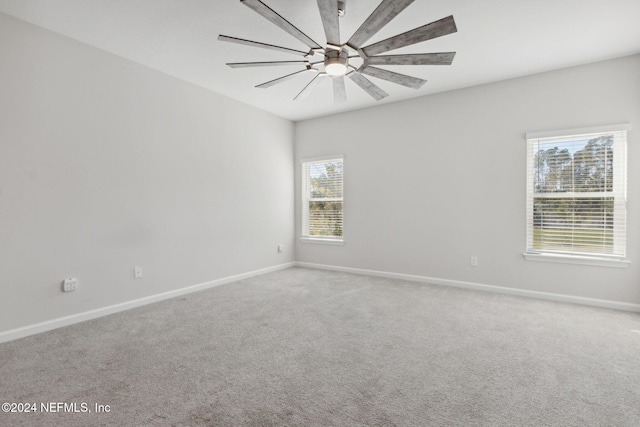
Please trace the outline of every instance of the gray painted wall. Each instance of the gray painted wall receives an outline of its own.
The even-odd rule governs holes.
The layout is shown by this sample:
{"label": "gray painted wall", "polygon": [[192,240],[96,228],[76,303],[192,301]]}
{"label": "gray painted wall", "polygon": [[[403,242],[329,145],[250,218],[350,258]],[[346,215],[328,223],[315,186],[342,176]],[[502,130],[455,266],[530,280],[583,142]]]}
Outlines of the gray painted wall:
{"label": "gray painted wall", "polygon": [[[294,124],[147,68],[0,14],[0,287],[0,332],[297,260],[306,262],[400,273],[640,304],[639,175],[640,55],[496,83],[303,122],[295,124],[296,159],[294,163]],[[525,208],[525,132],[602,125],[629,121],[634,127],[629,136],[629,257],[632,266],[626,269],[527,262],[523,259]],[[299,183],[299,158],[345,154],[345,246],[331,246],[295,243],[293,223],[300,227],[294,212],[294,164]],[[78,277],[79,291],[63,295],[59,287],[64,277]],[[143,279],[133,279],[133,266],[143,267]],[[468,266],[471,255],[480,257],[477,269]],[[495,157],[508,162],[497,169],[490,161]],[[278,242],[286,245],[283,255],[276,252]]]}
{"label": "gray painted wall", "polygon": [[[345,186],[344,246],[297,243],[296,256],[297,261],[421,276],[630,303],[640,303],[640,79],[640,55],[464,89],[298,123],[296,129],[296,183],[299,183],[299,159],[344,153]],[[628,219],[628,259],[633,263],[626,269],[525,261],[525,132],[587,127],[630,122],[634,128],[629,132]],[[470,256],[479,257],[479,267],[470,267]],[[300,235],[299,219],[295,227]]]}
{"label": "gray painted wall", "polygon": [[[0,14],[0,332],[284,263],[294,261],[293,123],[96,49]],[[59,288],[64,277],[78,277],[78,291],[64,295]],[[143,279],[133,280],[133,266],[143,267]],[[285,244],[285,253],[277,254],[277,243]]]}

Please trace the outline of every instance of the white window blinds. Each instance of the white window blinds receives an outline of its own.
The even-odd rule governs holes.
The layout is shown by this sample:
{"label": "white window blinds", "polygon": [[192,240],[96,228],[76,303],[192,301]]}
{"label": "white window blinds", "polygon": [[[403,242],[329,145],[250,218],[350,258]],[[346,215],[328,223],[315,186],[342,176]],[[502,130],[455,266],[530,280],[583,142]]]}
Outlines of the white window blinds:
{"label": "white window blinds", "polygon": [[338,241],[342,240],[343,232],[343,159],[340,155],[326,159],[307,161],[302,161],[302,237]]}
{"label": "white window blinds", "polygon": [[626,250],[626,143],[627,125],[573,131],[559,135],[544,133],[527,135],[527,253],[575,255],[624,259]]}

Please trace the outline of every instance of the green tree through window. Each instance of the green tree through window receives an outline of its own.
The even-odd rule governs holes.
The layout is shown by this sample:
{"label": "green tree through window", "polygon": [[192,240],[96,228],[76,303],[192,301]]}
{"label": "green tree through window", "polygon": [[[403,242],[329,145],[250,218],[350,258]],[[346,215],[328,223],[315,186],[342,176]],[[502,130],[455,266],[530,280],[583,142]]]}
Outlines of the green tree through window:
{"label": "green tree through window", "polygon": [[528,139],[530,157],[528,169],[528,215],[527,252],[540,252],[624,256],[626,236],[626,171],[626,132],[608,132],[599,134],[568,136],[550,138]]}
{"label": "green tree through window", "polygon": [[343,162],[341,158],[332,159],[304,162],[302,168],[303,176],[303,216],[302,220],[303,226],[302,237],[340,240],[343,235]]}

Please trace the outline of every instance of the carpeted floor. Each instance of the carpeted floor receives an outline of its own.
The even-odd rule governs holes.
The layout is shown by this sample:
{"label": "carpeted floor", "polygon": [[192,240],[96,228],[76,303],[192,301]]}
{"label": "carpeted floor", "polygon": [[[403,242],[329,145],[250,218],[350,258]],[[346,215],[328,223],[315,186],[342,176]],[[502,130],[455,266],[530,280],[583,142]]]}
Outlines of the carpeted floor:
{"label": "carpeted floor", "polygon": [[[363,426],[640,426],[640,318],[638,314],[379,278],[299,268],[291,268],[0,345],[0,402],[36,403],[36,413],[0,413],[0,426],[242,426]],[[95,404],[108,406],[109,412],[96,413]],[[60,412],[42,413],[42,405]]]}

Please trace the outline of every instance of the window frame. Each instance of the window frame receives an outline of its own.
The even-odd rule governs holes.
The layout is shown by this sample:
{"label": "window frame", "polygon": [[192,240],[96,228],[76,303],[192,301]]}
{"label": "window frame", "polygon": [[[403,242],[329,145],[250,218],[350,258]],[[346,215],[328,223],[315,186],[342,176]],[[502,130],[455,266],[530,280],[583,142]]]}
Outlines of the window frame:
{"label": "window frame", "polygon": [[[344,154],[308,158],[300,159],[300,165],[301,177],[300,181],[301,185],[301,209],[300,220],[301,220],[299,241],[306,243],[310,243],[332,245],[344,245]],[[343,170],[342,187],[342,198],[331,198],[331,200],[339,200],[342,204],[342,236],[315,236],[309,235],[308,229],[309,207],[309,203],[317,200],[312,200],[309,196],[310,179],[308,165],[312,163],[323,162],[333,161],[341,162]]]}
{"label": "window frame", "polygon": [[[526,167],[526,219],[525,223],[526,233],[526,244],[524,258],[529,261],[538,261],[624,268],[631,264],[626,258],[626,240],[620,241],[614,232],[613,251],[619,250],[622,245],[624,256],[574,251],[569,252],[555,251],[533,248],[534,214],[534,202],[536,195],[534,188],[534,173],[533,160],[536,153],[537,141],[541,139],[568,139],[600,134],[624,132],[624,137],[622,141],[614,142],[613,158],[614,178],[612,191],[608,194],[604,192],[587,193],[599,197],[605,196],[614,198],[614,221],[622,215],[625,219],[624,236],[628,235],[626,216],[627,194],[627,149],[628,137],[627,133],[632,127],[628,124],[617,124],[604,126],[553,131],[526,133],[527,160]],[[564,198],[559,193],[553,197]],[[575,197],[568,194],[566,198]]]}

